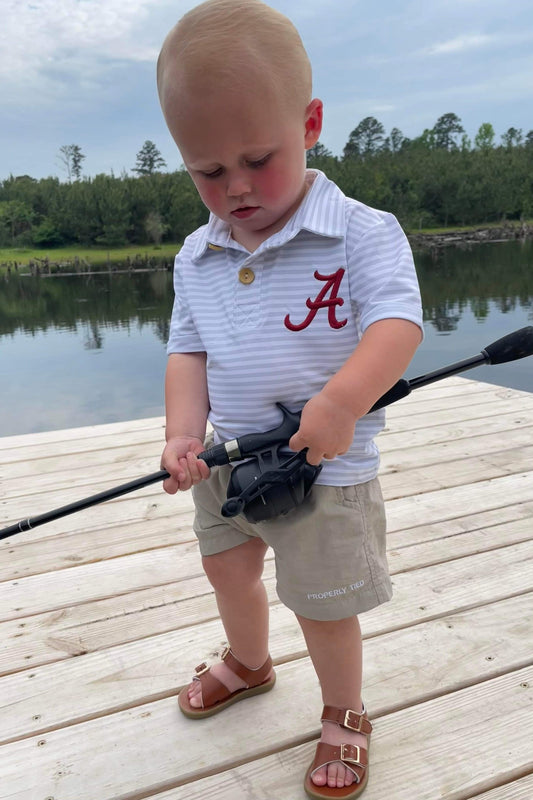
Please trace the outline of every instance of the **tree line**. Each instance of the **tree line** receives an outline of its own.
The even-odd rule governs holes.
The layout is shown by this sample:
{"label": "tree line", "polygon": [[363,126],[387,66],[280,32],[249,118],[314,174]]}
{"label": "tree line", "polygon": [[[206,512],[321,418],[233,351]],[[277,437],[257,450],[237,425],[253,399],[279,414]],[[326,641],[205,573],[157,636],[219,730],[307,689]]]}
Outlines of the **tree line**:
{"label": "tree line", "polygon": [[[308,153],[309,166],[321,169],[348,195],[375,207],[392,211],[406,229],[479,224],[533,218],[533,130],[526,132],[510,127],[497,143],[493,125],[484,122],[471,142],[456,114],[450,113],[440,117],[434,126],[411,140],[395,127],[387,134],[382,124],[374,117],[365,117],[351,132],[341,156],[335,156],[319,142]],[[55,247],[68,244],[113,246],[182,241],[186,235],[207,220],[208,215],[186,171],[162,172],[165,163],[155,144],[147,139],[137,156],[135,176],[99,174],[91,178],[82,176],[82,163],[85,157],[78,145],[64,145],[59,151],[67,174],[66,182],[54,177],[37,180],[27,175],[10,177],[0,183],[0,247]]]}

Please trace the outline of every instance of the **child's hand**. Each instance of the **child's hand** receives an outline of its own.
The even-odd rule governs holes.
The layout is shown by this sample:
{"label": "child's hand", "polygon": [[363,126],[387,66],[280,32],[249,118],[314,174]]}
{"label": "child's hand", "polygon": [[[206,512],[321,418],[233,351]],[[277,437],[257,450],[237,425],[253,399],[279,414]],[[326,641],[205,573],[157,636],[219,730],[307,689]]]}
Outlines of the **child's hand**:
{"label": "child's hand", "polygon": [[289,447],[293,450],[297,451],[308,447],[307,460],[310,464],[318,465],[323,458],[331,459],[346,452],[352,444],[357,417],[348,409],[330,398],[322,391],[309,400],[302,410],[299,430],[289,439]]}
{"label": "child's hand", "polygon": [[162,455],[161,462],[161,467],[170,473],[170,477],[163,482],[163,489],[170,494],[174,494],[179,490],[184,491],[190,489],[192,485],[197,483],[209,477],[210,470],[205,461],[197,458],[198,454],[204,451],[203,441],[193,436],[175,436],[168,441]]}

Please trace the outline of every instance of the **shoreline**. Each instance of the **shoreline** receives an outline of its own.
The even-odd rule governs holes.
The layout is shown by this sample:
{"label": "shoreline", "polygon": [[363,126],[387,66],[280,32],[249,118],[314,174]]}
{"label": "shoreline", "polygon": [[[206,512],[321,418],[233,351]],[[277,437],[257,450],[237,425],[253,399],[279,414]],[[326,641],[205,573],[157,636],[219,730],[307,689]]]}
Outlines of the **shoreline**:
{"label": "shoreline", "polygon": [[[151,254],[138,252],[133,255],[123,255],[115,260],[111,258],[113,251],[107,251],[107,263],[100,258],[94,264],[89,261],[90,252],[84,251],[82,256],[69,254],[63,258],[57,258],[60,254],[57,250],[44,257],[34,256],[25,261],[9,260],[0,263],[0,275],[8,276],[14,273],[23,276],[37,276],[46,277],[70,275],[86,275],[108,273],[124,273],[168,270],[172,268],[175,253],[181,245],[172,245],[172,258],[165,252]],[[435,251],[454,246],[461,248],[479,244],[533,239],[533,222],[509,222],[498,225],[489,225],[467,228],[453,228],[449,230],[429,231],[412,231],[405,229],[408,240],[414,250]]]}
{"label": "shoreline", "polygon": [[505,223],[494,226],[481,226],[466,230],[456,229],[434,233],[428,232],[405,232],[413,249],[424,249],[434,250],[452,246],[460,247],[489,242],[493,243],[517,240],[524,240],[533,238],[533,222]]}

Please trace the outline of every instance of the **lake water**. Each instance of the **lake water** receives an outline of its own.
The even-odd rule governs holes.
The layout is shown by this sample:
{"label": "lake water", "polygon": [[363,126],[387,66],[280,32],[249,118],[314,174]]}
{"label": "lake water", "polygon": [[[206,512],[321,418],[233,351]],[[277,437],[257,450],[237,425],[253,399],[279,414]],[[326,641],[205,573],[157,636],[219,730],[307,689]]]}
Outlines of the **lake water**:
{"label": "lake water", "polygon": [[[163,415],[163,384],[166,361],[165,347],[173,298],[171,274],[166,272],[39,278],[12,276],[0,283],[0,436],[64,428]],[[405,376],[411,378],[474,355],[491,342],[516,329],[533,324],[533,242],[510,242],[480,245],[463,249],[446,249],[434,257],[427,253],[415,253],[423,298],[425,338]],[[478,367],[463,376],[533,392],[533,356],[507,365]]]}

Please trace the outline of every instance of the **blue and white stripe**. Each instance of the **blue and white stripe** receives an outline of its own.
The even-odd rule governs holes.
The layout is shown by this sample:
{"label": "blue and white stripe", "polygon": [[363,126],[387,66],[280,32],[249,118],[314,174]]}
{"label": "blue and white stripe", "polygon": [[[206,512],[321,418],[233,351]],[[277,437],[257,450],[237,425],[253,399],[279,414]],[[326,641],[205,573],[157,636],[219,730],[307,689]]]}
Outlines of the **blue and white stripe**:
{"label": "blue and white stripe", "polygon": [[[174,274],[175,299],[167,353],[207,351],[207,375],[211,408],[209,419],[214,428],[216,441],[226,441],[244,434],[272,429],[282,420],[276,401],[298,411],[335,374],[353,351],[367,326],[383,318],[403,318],[422,326],[421,302],[412,256],[406,237],[394,217],[348,198],[322,173],[315,171],[314,180],[301,206],[283,229],[269,238],[252,254],[233,240],[226,224],[211,215],[210,222],[188,237],[176,259]],[[366,416],[357,423],[353,445],[347,453],[324,463],[318,483],[344,486],[369,480],[378,473],[379,455],[373,438],[384,427],[384,410]],[[348,320],[343,327],[330,327],[327,308],[319,308],[311,323],[302,330],[291,330],[283,324],[287,315],[296,326],[310,313],[305,300],[314,300],[326,283],[315,278],[315,271],[326,277],[341,269],[346,270],[338,294],[344,304],[335,306],[335,320]],[[254,282],[243,285],[237,275],[244,266],[254,270]]]}

